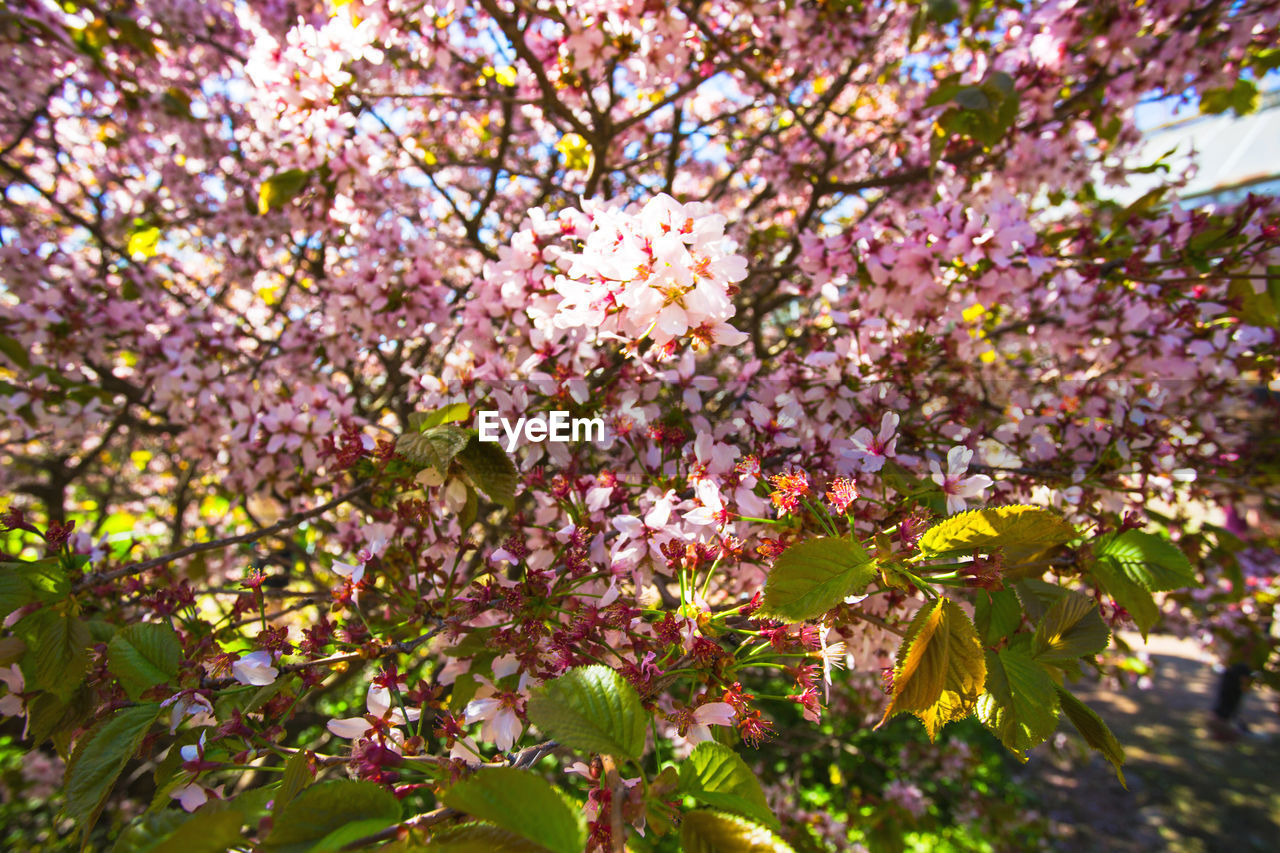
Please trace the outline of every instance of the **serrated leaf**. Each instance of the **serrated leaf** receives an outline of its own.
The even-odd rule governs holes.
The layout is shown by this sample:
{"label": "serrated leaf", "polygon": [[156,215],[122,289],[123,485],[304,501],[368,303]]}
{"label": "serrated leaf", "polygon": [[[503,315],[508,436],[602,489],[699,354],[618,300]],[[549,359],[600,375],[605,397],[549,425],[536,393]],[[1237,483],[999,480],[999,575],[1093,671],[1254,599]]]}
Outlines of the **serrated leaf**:
{"label": "serrated leaf", "polygon": [[506,452],[496,443],[480,441],[477,436],[472,436],[457,457],[463,469],[478,488],[492,501],[508,508],[512,506],[519,477],[518,471]]}
{"label": "serrated leaf", "polygon": [[680,767],[679,792],[692,797],[703,804],[751,818],[776,830],[781,829],[778,820],[769,806],[762,787],[755,774],[730,747],[711,741],[699,743]]}
{"label": "serrated leaf", "polygon": [[617,672],[602,664],[574,669],[537,689],[527,703],[527,713],[530,721],[548,735],[567,746],[588,753],[600,753],[639,761],[643,752],[648,717],[634,688]]}
{"label": "serrated leaf", "polygon": [[1157,535],[1137,530],[1128,530],[1103,542],[1098,553],[1100,559],[1109,560],[1131,581],[1151,592],[1166,591],[1196,585],[1196,577],[1189,561],[1185,554],[1165,539]]}
{"label": "serrated leaf", "polygon": [[70,594],[71,586],[67,573],[58,558],[54,557],[30,562],[10,562],[0,563],[4,570],[4,575],[20,578],[30,593],[24,604],[36,600],[49,604],[55,603],[64,599]]}
{"label": "serrated leaf", "polygon": [[108,719],[94,727],[80,740],[65,773],[66,800],[64,814],[77,824],[84,837],[88,835],[121,771],[134,756],[146,734],[161,713],[161,707],[157,702],[120,709]]}
{"label": "serrated leaf", "polygon": [[1120,783],[1127,788],[1122,770],[1125,759],[1124,749],[1101,717],[1067,690],[1055,684],[1055,689],[1063,712],[1067,717],[1089,746],[1101,753],[1114,767]]}
{"label": "serrated leaf", "polygon": [[48,739],[61,734],[71,734],[92,716],[94,708],[90,691],[83,684],[66,702],[51,693],[42,691],[27,700],[27,725],[31,746],[38,746]]}
{"label": "serrated leaf", "polygon": [[1022,609],[1014,592],[1008,589],[1002,589],[984,593],[980,591],[975,599],[975,609],[974,622],[983,644],[987,646],[993,646],[1016,630],[1022,623]]}
{"label": "serrated leaf", "polygon": [[1133,581],[1110,559],[1101,559],[1093,566],[1092,572],[1104,592],[1109,595],[1115,602],[1126,610],[1145,639],[1159,619],[1160,611],[1151,593]]}
{"label": "serrated leaf", "polygon": [[131,699],[137,700],[144,691],[156,685],[175,681],[182,656],[180,639],[172,627],[163,623],[140,623],[127,626],[114,635],[108,644],[108,670],[116,677]]}
{"label": "serrated leaf", "polygon": [[696,810],[684,814],[681,826],[681,847],[684,853],[794,853],[793,849],[770,829],[739,816],[721,812],[705,810]]}
{"label": "serrated leaf", "polygon": [[271,831],[261,846],[262,853],[308,853],[322,849],[327,837],[349,824],[360,822],[368,835],[399,821],[401,817],[401,806],[395,796],[380,786],[368,781],[329,780],[305,789],[277,814]]}
{"label": "serrated leaf", "polygon": [[20,573],[12,569],[10,564],[4,564],[0,569],[0,613],[2,618],[36,600],[36,594],[30,585]]}
{"label": "serrated leaf", "polygon": [[260,216],[283,206],[296,197],[306,184],[310,176],[309,172],[299,169],[292,169],[276,174],[261,183],[259,191],[258,208]]}
{"label": "serrated leaf", "polygon": [[274,798],[273,813],[278,815],[287,805],[313,781],[315,774],[313,754],[304,749],[300,749],[292,755],[286,764],[280,786]]}
{"label": "serrated leaf", "polygon": [[1027,578],[1014,584],[1014,588],[1025,612],[1032,623],[1037,625],[1051,606],[1068,592],[1064,587],[1049,583],[1037,578]]}
{"label": "serrated leaf", "polygon": [[211,801],[192,815],[172,808],[146,815],[136,820],[121,833],[112,849],[113,853],[222,853],[243,840],[241,829],[243,818],[241,812],[218,801]]}
{"label": "serrated leaf", "polygon": [[793,545],[780,555],[767,576],[760,616],[790,622],[797,622],[818,617],[842,602],[848,596],[861,593],[877,574],[868,555],[859,543],[848,539],[829,537],[819,537]]}
{"label": "serrated leaf", "polygon": [[1075,528],[1054,511],[1024,504],[971,510],[953,515],[926,531],[919,540],[918,547],[921,553],[932,556],[959,551],[989,551],[994,547],[1021,548],[1035,546],[1044,549],[1070,541],[1077,536]]}
{"label": "serrated leaf", "polygon": [[893,693],[881,723],[897,713],[910,712],[919,718],[932,741],[947,723],[967,717],[974,710],[986,678],[983,650],[972,622],[958,605],[943,597],[924,605],[916,614],[899,649],[894,674]]}
{"label": "serrated leaf", "polygon": [[449,404],[439,409],[425,413],[411,413],[410,418],[410,428],[415,431],[422,432],[443,424],[453,423],[466,420],[470,414],[470,406],[466,403],[459,402]]}
{"label": "serrated leaf", "polygon": [[1074,659],[1099,653],[1106,648],[1110,638],[1110,631],[1091,598],[1076,592],[1068,592],[1050,605],[1037,627],[1033,642],[1035,658],[1051,662]]}
{"label": "serrated leaf", "polygon": [[348,822],[333,830],[309,848],[310,853],[338,853],[353,845],[359,841],[377,834],[395,822],[384,817],[379,817]]}
{"label": "serrated leaf", "polygon": [[435,853],[546,853],[546,848],[528,841],[513,833],[492,825],[480,823],[472,823],[446,829],[433,835],[425,850]]}
{"label": "serrated leaf", "polygon": [[455,785],[446,792],[442,799],[446,805],[506,830],[556,853],[581,853],[587,841],[587,829],[581,810],[547,781],[532,771],[509,767],[481,768],[474,776]]}
{"label": "serrated leaf", "polygon": [[21,621],[20,628],[28,648],[22,662],[22,670],[27,684],[31,687],[47,690],[65,701],[83,680],[88,663],[87,647],[92,642],[87,625],[63,606],[42,608]]}
{"label": "serrated leaf", "polygon": [[986,651],[986,691],[977,704],[978,717],[1009,749],[1020,755],[1026,750],[1046,740],[1056,728],[1058,709],[1054,682],[1044,667],[1035,661],[1025,649],[1008,647],[997,651]]}
{"label": "serrated leaf", "polygon": [[447,473],[450,463],[462,448],[466,446],[468,439],[466,431],[450,425],[436,426],[422,433],[409,432],[397,438],[396,450],[412,462],[432,468],[441,475]]}

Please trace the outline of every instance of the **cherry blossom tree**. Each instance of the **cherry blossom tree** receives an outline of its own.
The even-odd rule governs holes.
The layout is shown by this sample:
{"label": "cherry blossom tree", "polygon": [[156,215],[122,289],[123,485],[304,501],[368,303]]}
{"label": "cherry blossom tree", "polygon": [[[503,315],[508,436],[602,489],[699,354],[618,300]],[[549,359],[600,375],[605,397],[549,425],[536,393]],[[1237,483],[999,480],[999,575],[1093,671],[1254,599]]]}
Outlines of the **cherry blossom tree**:
{"label": "cherry blossom tree", "polygon": [[[804,820],[793,792],[755,759],[763,745],[800,750],[779,729],[831,718],[883,732],[913,714],[932,740],[972,715],[1021,756],[1067,722],[1120,770],[1124,749],[1069,684],[1105,666],[1116,628],[1155,629],[1167,591],[1185,590],[1240,541],[1212,520],[1274,504],[1273,398],[1280,302],[1280,207],[1267,197],[1211,208],[1179,204],[1180,173],[1140,157],[1137,107],[1166,96],[1213,110],[1252,110],[1261,78],[1280,64],[1280,3],[1259,2],[655,2],[592,0],[10,2],[0,14],[8,61],[1,93],[0,490],[7,494],[0,708],[34,752],[63,759],[61,832],[120,849],[329,849],[772,850],[847,842],[847,824]],[[605,423],[600,440],[482,442],[479,411],[514,422],[561,412]],[[901,779],[886,787],[879,845],[926,808],[920,787]],[[1115,199],[1136,173],[1160,177],[1157,188],[1128,204]]]}

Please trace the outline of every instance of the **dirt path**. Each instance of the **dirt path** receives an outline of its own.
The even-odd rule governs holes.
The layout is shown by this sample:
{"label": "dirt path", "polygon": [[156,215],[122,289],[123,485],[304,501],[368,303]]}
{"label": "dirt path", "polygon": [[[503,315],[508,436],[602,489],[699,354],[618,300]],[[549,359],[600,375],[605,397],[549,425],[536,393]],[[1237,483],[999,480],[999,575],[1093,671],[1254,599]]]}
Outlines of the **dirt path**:
{"label": "dirt path", "polygon": [[1080,684],[1071,688],[1107,721],[1126,750],[1128,791],[1121,787],[1109,765],[1097,756],[1082,761],[1070,757],[1083,747],[1072,731],[1071,742],[1059,753],[1046,746],[1035,750],[1021,776],[1051,823],[1054,842],[1061,851],[1115,851],[1121,853],[1160,851],[1280,852],[1280,721],[1274,695],[1252,693],[1245,698],[1242,717],[1258,736],[1224,744],[1209,738],[1205,723],[1218,680],[1211,664],[1192,643],[1166,637],[1152,637],[1147,647],[1156,670],[1151,689],[1117,692]]}

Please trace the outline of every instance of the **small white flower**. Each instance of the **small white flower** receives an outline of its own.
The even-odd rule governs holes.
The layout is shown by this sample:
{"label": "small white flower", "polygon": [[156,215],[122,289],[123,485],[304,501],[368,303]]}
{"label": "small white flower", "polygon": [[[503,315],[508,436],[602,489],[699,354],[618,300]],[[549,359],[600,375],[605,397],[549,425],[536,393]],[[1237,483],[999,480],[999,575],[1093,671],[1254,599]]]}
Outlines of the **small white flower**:
{"label": "small white flower", "polygon": [[243,656],[232,664],[232,674],[237,682],[247,685],[264,686],[273,683],[279,675],[279,670],[272,665],[272,658],[270,653],[265,651],[256,651]]}
{"label": "small white flower", "polygon": [[358,603],[358,586],[365,574],[365,563],[351,564],[335,560],[331,566],[332,571],[338,575],[348,579],[353,589],[352,596],[352,600]]}
{"label": "small white flower", "polygon": [[203,755],[207,732],[202,732],[197,744],[191,744],[180,747],[180,755],[185,762],[195,761],[200,759]]}
{"label": "small white flower", "polygon": [[685,739],[694,744],[714,739],[710,730],[710,725],[733,726],[736,713],[730,704],[723,702],[712,702],[701,705],[693,711],[693,723],[689,728]]}
{"label": "small white flower", "polygon": [[206,789],[195,782],[174,790],[170,794],[171,798],[178,800],[185,811],[191,812],[197,809],[208,801],[210,792],[220,799],[222,786],[212,789]]}
{"label": "small white flower", "polygon": [[937,461],[930,460],[931,477],[947,497],[946,507],[949,515],[962,511],[966,508],[966,499],[980,497],[982,492],[993,483],[991,477],[981,474],[964,477],[974,451],[962,446],[955,446],[947,454],[947,473],[943,473]]}
{"label": "small white flower", "polygon": [[190,717],[194,726],[207,726],[216,724],[213,706],[208,698],[201,694],[190,691],[184,691],[173,696],[161,703],[161,707],[170,707],[170,733],[173,734],[184,717]]}
{"label": "small white flower", "polygon": [[522,726],[514,709],[500,697],[489,696],[475,699],[468,703],[464,710],[464,719],[466,724],[481,722],[481,739],[495,744],[503,753],[510,749],[520,734]]}
{"label": "small white flower", "polygon": [[[368,715],[385,720],[396,726],[404,726],[409,722],[418,720],[422,712],[418,709],[409,708],[402,711],[400,707],[392,707],[392,696],[389,688],[371,685],[367,693],[366,704]],[[365,716],[351,718],[330,720],[325,727],[334,735],[348,739],[358,739],[367,735],[373,727]],[[400,686],[408,686],[404,682]]]}

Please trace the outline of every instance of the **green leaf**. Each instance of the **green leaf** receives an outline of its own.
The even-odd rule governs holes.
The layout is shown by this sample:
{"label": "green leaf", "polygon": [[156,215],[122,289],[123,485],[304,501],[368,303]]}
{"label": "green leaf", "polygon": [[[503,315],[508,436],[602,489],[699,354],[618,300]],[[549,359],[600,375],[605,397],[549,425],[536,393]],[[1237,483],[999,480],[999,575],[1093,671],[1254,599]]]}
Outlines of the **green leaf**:
{"label": "green leaf", "polygon": [[301,792],[276,815],[272,830],[261,846],[262,853],[308,853],[325,849],[328,837],[348,824],[360,822],[366,836],[401,820],[401,806],[395,796],[380,786],[371,782],[336,779],[320,783]]}
{"label": "green leaf", "polygon": [[264,215],[272,210],[282,207],[298,195],[306,184],[310,176],[309,172],[299,169],[293,169],[275,174],[260,185],[258,210],[260,215]]}
{"label": "green leaf", "polygon": [[113,853],[220,853],[243,841],[241,830],[243,819],[241,812],[219,801],[211,801],[191,815],[175,809],[168,809],[142,816],[134,821],[121,833],[112,849]]}
{"label": "green leaf", "polygon": [[842,602],[844,598],[861,593],[877,574],[867,553],[858,542],[843,538],[819,537],[791,546],[778,557],[766,580],[762,606],[758,616],[790,622],[797,622],[818,617]]}
{"label": "green leaf", "polygon": [[1002,589],[976,595],[974,622],[984,645],[992,646],[1011,634],[1022,624],[1022,609],[1014,592],[1008,589]]}
{"label": "green leaf", "polygon": [[410,427],[412,431],[423,432],[443,424],[465,421],[470,415],[470,406],[465,403],[459,402],[449,404],[439,409],[426,413],[414,413],[410,415]]}
{"label": "green leaf", "polygon": [[992,106],[991,101],[983,91],[977,86],[968,86],[958,90],[953,98],[956,103],[965,109],[983,112],[990,110]]}
{"label": "green leaf", "polygon": [[601,753],[638,761],[643,753],[648,716],[635,689],[619,674],[607,666],[594,665],[574,669],[548,683],[534,692],[527,705],[528,719],[549,736],[574,749],[589,753]]}
{"label": "green leaf", "polygon": [[145,259],[153,257],[156,253],[161,234],[160,230],[154,226],[134,231],[130,234],[126,246],[126,252],[131,256],[139,255]]}
{"label": "green leaf", "polygon": [[88,663],[87,647],[92,642],[87,625],[77,617],[70,614],[66,606],[44,607],[24,619],[20,624],[28,649],[22,663],[23,674],[28,686],[47,690],[65,701],[83,680]]}
{"label": "green leaf", "polygon": [[779,830],[780,824],[768,804],[763,790],[755,774],[731,748],[712,741],[699,743],[680,767],[679,792],[692,797],[703,804],[742,815]]}
{"label": "green leaf", "polygon": [[683,817],[681,828],[681,847],[684,853],[795,853],[791,847],[768,828],[736,815],[706,810],[697,810],[686,813]]}
{"label": "green leaf", "polygon": [[93,715],[94,707],[91,691],[83,685],[65,702],[50,692],[41,691],[27,701],[27,721],[31,746],[38,746],[48,739],[54,738],[56,747],[60,736],[68,736],[76,731]]}
{"label": "green leaf", "polygon": [[508,508],[512,507],[516,488],[519,482],[519,474],[507,453],[496,443],[480,441],[477,436],[472,436],[457,458],[463,469],[478,488],[492,501]]}
{"label": "green leaf", "polygon": [[66,572],[59,559],[52,557],[30,562],[10,562],[0,563],[6,576],[11,570],[25,585],[29,593],[23,604],[36,600],[50,604],[63,600],[70,594],[71,585]]}
{"label": "green leaf", "polygon": [[932,556],[959,551],[988,551],[995,547],[1014,547],[1037,546],[1043,550],[1069,541],[1077,536],[1075,528],[1054,511],[1023,504],[966,511],[953,515],[926,531],[920,539],[918,546],[921,553]]}
{"label": "green leaf", "polygon": [[470,486],[466,487],[466,498],[463,506],[458,515],[460,530],[465,534],[475,522],[478,516],[479,507],[476,490]]}
{"label": "green leaf", "polygon": [[181,642],[173,628],[166,623],[138,623],[122,628],[108,643],[108,670],[116,677],[131,699],[136,701],[143,692],[154,686],[176,681],[182,654]]}
{"label": "green leaf", "polygon": [[587,841],[587,829],[581,810],[546,780],[532,771],[509,767],[481,768],[473,777],[452,787],[442,798],[446,805],[507,830],[557,853],[581,853]]}
{"label": "green leaf", "polygon": [[1039,623],[1051,606],[1068,592],[1064,587],[1049,583],[1037,578],[1028,578],[1019,581],[1013,586],[1025,612],[1032,623]]}
{"label": "green leaf", "polygon": [[81,739],[68,765],[65,776],[66,801],[64,807],[65,816],[75,822],[85,838],[94,824],[118,776],[137,751],[143,739],[162,711],[160,704],[150,703],[120,709],[108,719],[94,727]]}
{"label": "green leaf", "polygon": [[1232,88],[1218,88],[1205,90],[1201,96],[1200,109],[1203,114],[1219,114],[1231,109],[1240,117],[1257,110],[1258,100],[1258,90],[1256,85],[1250,80],[1238,79]]}
{"label": "green leaf", "polygon": [[986,677],[983,650],[972,622],[958,605],[943,597],[923,605],[915,616],[899,649],[895,666],[892,698],[880,724],[897,713],[908,712],[918,716],[932,741],[946,723],[966,718],[975,708]]}
{"label": "green leaf", "polygon": [[1276,327],[1280,320],[1280,301],[1277,297],[1276,287],[1265,288],[1260,291],[1254,289],[1253,280],[1234,279],[1228,286],[1228,296],[1240,304],[1239,318],[1246,324],[1262,327]]}
{"label": "green leaf", "polygon": [[397,438],[396,451],[414,463],[435,469],[442,476],[446,473],[452,460],[468,442],[468,435],[465,430],[449,425],[435,427],[423,433],[408,432]]}
{"label": "green leaf", "polygon": [[1128,612],[1145,639],[1160,617],[1160,611],[1151,593],[1140,585],[1134,582],[1112,560],[1100,560],[1092,567],[1092,572],[1103,591]]}
{"label": "green leaf", "polygon": [[12,564],[4,564],[0,569],[0,614],[7,615],[14,612],[36,600],[36,593],[21,574],[11,568]]}
{"label": "green leaf", "polygon": [[315,768],[313,764],[313,754],[304,749],[298,749],[286,764],[280,787],[275,796],[272,811],[277,815],[300,793],[313,781],[315,774]]}
{"label": "green leaf", "polygon": [[1019,755],[1048,738],[1056,727],[1058,707],[1053,680],[1046,670],[1023,648],[1008,647],[997,651],[986,651],[987,691],[978,702],[977,710],[979,719],[996,734],[1005,746]]}
{"label": "green leaf", "polygon": [[1096,654],[1105,649],[1110,638],[1110,631],[1092,599],[1077,592],[1068,592],[1050,605],[1037,627],[1033,641],[1035,658],[1051,662],[1074,659]]}
{"label": "green leaf", "polygon": [[1125,761],[1124,750],[1107,725],[1095,712],[1064,688],[1054,685],[1062,710],[1089,746],[1101,753],[1114,766],[1119,780],[1126,788],[1122,767]]}
{"label": "green leaf", "polygon": [[355,842],[365,839],[382,831],[397,821],[389,820],[384,817],[376,817],[346,823],[330,832],[309,848],[314,853],[337,853],[346,849]]}
{"label": "green leaf", "polygon": [[1195,574],[1185,554],[1161,536],[1137,530],[1128,530],[1103,542],[1098,553],[1100,558],[1111,562],[1131,581],[1151,592],[1173,590],[1197,584]]}
{"label": "green leaf", "polygon": [[433,835],[430,842],[425,849],[434,853],[546,853],[547,848],[530,842],[511,832],[488,824],[472,823],[446,829]]}
{"label": "green leaf", "polygon": [[30,358],[27,349],[17,339],[0,334],[0,353],[9,359],[11,363],[24,370],[30,369]]}

